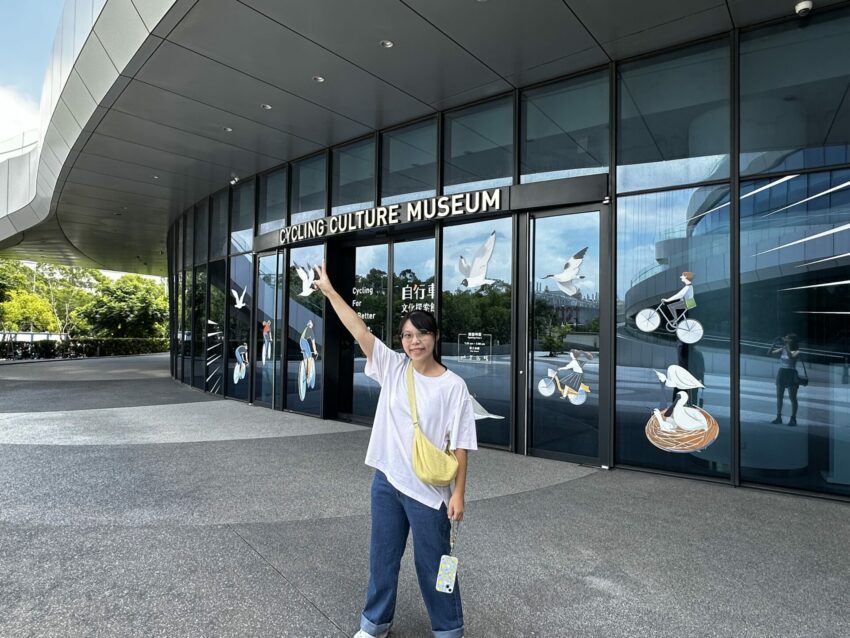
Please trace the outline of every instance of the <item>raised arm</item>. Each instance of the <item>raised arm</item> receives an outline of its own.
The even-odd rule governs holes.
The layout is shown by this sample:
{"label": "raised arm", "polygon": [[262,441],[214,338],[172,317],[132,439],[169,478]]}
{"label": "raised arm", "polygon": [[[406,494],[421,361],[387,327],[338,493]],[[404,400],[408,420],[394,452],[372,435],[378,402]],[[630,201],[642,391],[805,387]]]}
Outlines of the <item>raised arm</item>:
{"label": "raised arm", "polygon": [[326,274],[324,260],[321,267],[315,266],[318,279],[313,282],[313,286],[324,294],[329,301],[340,320],[358,343],[367,357],[371,358],[374,346],[375,338],[364,322],[352,307],[347,304],[333,287]]}

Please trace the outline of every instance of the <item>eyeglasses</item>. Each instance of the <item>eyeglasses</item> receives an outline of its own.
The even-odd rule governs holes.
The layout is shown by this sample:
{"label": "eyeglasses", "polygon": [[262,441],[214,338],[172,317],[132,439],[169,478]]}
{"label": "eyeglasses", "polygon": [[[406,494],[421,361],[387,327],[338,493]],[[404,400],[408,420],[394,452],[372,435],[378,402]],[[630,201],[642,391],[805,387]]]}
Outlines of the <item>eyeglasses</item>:
{"label": "eyeglasses", "polygon": [[402,341],[410,341],[417,337],[421,340],[433,335],[432,331],[424,330],[420,330],[415,332],[403,332],[400,336]]}

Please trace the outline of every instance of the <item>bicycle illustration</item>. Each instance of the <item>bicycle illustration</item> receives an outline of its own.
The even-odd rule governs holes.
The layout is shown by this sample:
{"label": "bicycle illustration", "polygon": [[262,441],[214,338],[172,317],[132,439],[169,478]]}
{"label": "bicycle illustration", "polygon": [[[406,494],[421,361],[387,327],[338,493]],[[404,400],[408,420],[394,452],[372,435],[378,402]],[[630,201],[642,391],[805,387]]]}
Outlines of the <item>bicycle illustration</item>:
{"label": "bicycle illustration", "polygon": [[316,377],[315,368],[315,362],[318,355],[313,328],[313,324],[312,320],[308,320],[306,327],[302,332],[299,340],[299,344],[302,352],[302,359],[299,364],[297,383],[299,397],[301,401],[305,400],[307,389],[311,389],[315,387],[315,381]]}
{"label": "bicycle illustration", "polygon": [[235,363],[233,373],[233,382],[235,386],[241,380],[245,378],[248,366],[248,350],[247,343],[243,343],[235,349]]}
{"label": "bicycle illustration", "polygon": [[648,333],[655,331],[663,324],[667,332],[676,334],[679,340],[686,344],[695,344],[703,337],[704,331],[702,324],[697,320],[687,318],[687,311],[696,307],[692,284],[694,273],[685,271],[680,278],[685,285],[680,291],[671,297],[662,299],[658,306],[654,308],[645,308],[638,312],[634,319],[639,330]]}
{"label": "bicycle illustration", "polygon": [[568,399],[572,405],[583,405],[587,399],[587,395],[591,392],[590,387],[583,382],[584,372],[580,359],[589,360],[593,358],[592,354],[584,351],[570,350],[570,362],[556,370],[548,369],[546,378],[540,380],[538,384],[538,391],[545,397],[552,396],[557,390],[562,399]]}

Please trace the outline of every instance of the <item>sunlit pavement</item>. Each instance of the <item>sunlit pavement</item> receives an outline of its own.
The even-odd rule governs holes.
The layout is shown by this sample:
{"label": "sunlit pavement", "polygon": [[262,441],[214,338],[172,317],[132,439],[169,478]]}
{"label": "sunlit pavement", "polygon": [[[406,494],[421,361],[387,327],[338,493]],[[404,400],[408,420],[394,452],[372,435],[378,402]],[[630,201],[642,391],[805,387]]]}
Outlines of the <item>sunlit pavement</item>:
{"label": "sunlit pavement", "polygon": [[[362,464],[369,432],[362,427],[277,412],[212,398],[169,379],[167,356],[0,365],[0,636],[258,636],[341,637],[355,633],[367,579],[369,469]],[[850,592],[850,507],[841,503],[621,470],[606,471],[486,450],[472,455],[466,522],[461,527],[458,549],[468,637],[493,638],[520,636],[848,636]],[[393,637],[429,636],[428,625],[408,552],[403,565]]]}

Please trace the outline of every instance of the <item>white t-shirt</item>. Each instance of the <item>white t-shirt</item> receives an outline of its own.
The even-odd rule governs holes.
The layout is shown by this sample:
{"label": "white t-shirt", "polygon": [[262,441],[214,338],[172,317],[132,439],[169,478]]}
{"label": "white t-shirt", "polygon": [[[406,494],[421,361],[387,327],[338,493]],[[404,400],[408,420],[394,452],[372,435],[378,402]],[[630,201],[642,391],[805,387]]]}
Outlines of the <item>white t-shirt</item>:
{"label": "white t-shirt", "polygon": [[[402,493],[434,509],[439,509],[443,503],[448,504],[453,486],[439,487],[426,484],[419,480],[412,469],[412,450],[414,429],[409,404],[405,375],[408,359],[406,355],[389,349],[384,343],[376,339],[371,357],[367,361],[364,373],[382,386],[377,407],[365,463],[383,472],[391,484]],[[444,449],[447,441],[450,449],[477,450],[477,440],[473,408],[465,382],[460,376],[448,370],[438,377],[423,376],[414,370],[414,384],[421,431],[437,447]]]}

